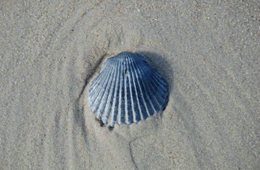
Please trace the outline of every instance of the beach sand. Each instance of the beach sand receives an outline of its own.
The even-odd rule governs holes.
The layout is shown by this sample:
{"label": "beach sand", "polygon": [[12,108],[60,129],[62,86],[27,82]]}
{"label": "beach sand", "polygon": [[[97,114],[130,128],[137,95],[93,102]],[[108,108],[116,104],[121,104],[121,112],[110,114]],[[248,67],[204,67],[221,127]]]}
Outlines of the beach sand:
{"label": "beach sand", "polygon": [[[114,0],[102,1],[28,1],[20,2],[3,0],[0,4],[0,91],[0,165],[1,169],[150,169],[226,169],[230,170],[249,169],[260,169],[260,28],[260,1],[205,1],[197,0],[155,1],[118,1]],[[91,110],[87,101],[88,90],[92,80],[97,76],[106,59],[123,51],[140,52],[146,55],[169,84],[169,102],[162,114],[131,125],[116,125],[112,132],[106,126],[101,127]]]}

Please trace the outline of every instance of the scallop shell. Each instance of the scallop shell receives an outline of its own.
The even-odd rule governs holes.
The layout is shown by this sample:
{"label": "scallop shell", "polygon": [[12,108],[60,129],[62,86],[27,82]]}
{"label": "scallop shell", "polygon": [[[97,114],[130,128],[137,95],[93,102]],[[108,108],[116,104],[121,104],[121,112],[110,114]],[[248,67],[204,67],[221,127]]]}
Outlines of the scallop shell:
{"label": "scallop shell", "polygon": [[118,120],[118,124],[128,123],[126,124],[136,123],[141,120],[145,120],[148,116],[152,116],[155,112],[159,112],[160,110],[164,110],[168,102],[168,84],[155,69],[147,64],[151,62],[141,54],[127,52],[123,52],[115,56],[107,59],[99,75],[92,83],[89,92],[88,100],[93,112],[96,112],[96,117],[105,124],[110,120],[112,128]]}

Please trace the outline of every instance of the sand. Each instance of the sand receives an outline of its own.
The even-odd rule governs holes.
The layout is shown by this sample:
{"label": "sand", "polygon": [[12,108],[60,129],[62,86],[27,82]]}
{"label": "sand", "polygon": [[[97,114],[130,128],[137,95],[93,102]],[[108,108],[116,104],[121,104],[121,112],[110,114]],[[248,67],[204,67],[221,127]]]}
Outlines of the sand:
{"label": "sand", "polygon": [[[198,0],[152,1],[82,1],[13,1],[5,0],[0,2],[0,111],[0,169],[150,169],[236,169],[260,169],[260,28],[260,1],[204,1]],[[138,52],[145,53],[169,84],[169,102],[161,116],[154,116],[137,124],[116,126],[113,131],[109,131],[107,126],[101,127],[88,105],[87,95],[91,82],[98,74],[102,65],[106,59],[123,51]]]}

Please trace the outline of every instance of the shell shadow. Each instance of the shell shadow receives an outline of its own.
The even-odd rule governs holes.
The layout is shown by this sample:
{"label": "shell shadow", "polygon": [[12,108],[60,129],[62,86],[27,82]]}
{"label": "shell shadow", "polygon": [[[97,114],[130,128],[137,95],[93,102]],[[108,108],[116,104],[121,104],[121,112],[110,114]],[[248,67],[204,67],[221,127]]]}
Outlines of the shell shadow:
{"label": "shell shadow", "polygon": [[169,87],[169,95],[170,95],[174,87],[174,72],[172,66],[166,58],[161,55],[160,55],[156,53],[144,51],[138,51],[137,53],[143,54],[146,57],[151,60],[152,63],[156,70],[160,71],[159,72],[162,76],[167,82]]}

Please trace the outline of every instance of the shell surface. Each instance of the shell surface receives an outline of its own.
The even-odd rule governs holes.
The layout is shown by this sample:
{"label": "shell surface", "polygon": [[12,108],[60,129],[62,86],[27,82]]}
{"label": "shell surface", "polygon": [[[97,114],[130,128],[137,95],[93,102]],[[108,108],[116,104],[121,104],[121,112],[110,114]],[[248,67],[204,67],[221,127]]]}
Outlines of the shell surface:
{"label": "shell surface", "polygon": [[93,112],[96,112],[96,117],[105,124],[110,120],[110,124],[113,128],[116,121],[120,124],[127,123],[127,124],[136,123],[141,120],[145,120],[148,116],[152,116],[155,112],[159,112],[160,110],[164,110],[168,102],[168,84],[160,75],[156,70],[148,65],[149,61],[142,54],[126,52],[122,52],[116,56],[107,59],[98,77],[93,81],[89,90],[89,97],[88,95],[89,104]]}

